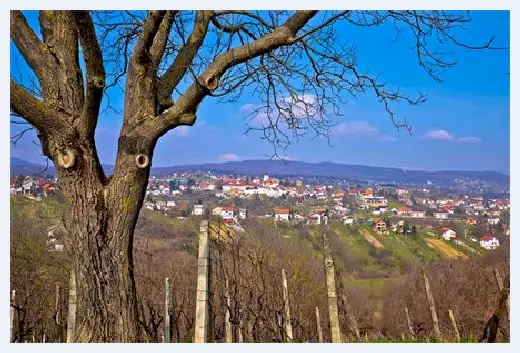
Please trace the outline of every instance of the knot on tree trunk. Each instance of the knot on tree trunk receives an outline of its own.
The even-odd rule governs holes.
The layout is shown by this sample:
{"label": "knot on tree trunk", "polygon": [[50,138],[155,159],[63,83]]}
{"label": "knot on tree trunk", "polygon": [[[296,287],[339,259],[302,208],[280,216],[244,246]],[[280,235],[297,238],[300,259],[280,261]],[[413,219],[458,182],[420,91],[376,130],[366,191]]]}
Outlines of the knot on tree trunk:
{"label": "knot on tree trunk", "polygon": [[215,90],[218,86],[219,82],[219,78],[218,77],[213,75],[210,75],[204,79],[204,83],[207,89],[211,90]]}
{"label": "knot on tree trunk", "polygon": [[58,151],[57,154],[56,161],[59,166],[66,169],[70,168],[74,166],[76,157],[74,152],[71,148],[66,148],[66,149],[62,151]]}
{"label": "knot on tree trunk", "polygon": [[143,154],[139,154],[137,155],[136,156],[135,161],[138,168],[143,169],[149,166],[149,158],[147,155]]}

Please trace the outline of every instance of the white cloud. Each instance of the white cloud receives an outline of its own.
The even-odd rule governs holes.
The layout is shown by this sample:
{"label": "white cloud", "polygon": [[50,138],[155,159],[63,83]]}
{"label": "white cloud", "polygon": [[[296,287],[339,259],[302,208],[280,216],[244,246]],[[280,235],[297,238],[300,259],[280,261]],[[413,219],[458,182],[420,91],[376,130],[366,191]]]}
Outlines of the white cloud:
{"label": "white cloud", "polygon": [[369,137],[376,140],[387,142],[395,142],[399,139],[395,136],[387,134],[382,134],[376,127],[372,126],[369,122],[365,121],[350,121],[348,122],[339,124],[335,126],[332,130],[332,134],[334,135],[352,137]]}
{"label": "white cloud", "polygon": [[378,138],[379,140],[387,142],[397,142],[398,140],[399,139],[395,136],[391,135],[384,134],[386,135],[380,135]]}
{"label": "white cloud", "polygon": [[[321,116],[322,112],[318,104],[317,97],[313,95],[301,95],[297,96],[288,96],[283,98],[278,101],[279,110],[273,106],[268,110],[264,105],[246,103],[239,107],[239,111],[250,116],[253,127],[266,127],[270,125],[268,112],[275,125],[278,116],[287,117],[291,116],[297,119],[310,118],[316,118]],[[283,123],[285,119],[281,118],[279,124]]]}
{"label": "white cloud", "polygon": [[483,142],[478,138],[473,136],[461,137],[457,138],[457,137],[449,133],[443,129],[436,129],[432,130],[428,130],[426,134],[421,137],[425,139],[444,141],[454,141],[458,143],[469,144],[475,144]]}
{"label": "white cloud", "polygon": [[482,141],[482,140],[478,138],[473,136],[468,136],[470,137],[461,137],[457,139],[457,142],[461,143],[470,144],[474,144],[481,143]]}
{"label": "white cloud", "polygon": [[241,159],[241,157],[236,154],[230,153],[225,153],[227,154],[222,154],[218,157],[219,161],[236,161]]}
{"label": "white cloud", "polygon": [[440,129],[436,129],[434,130],[430,130],[424,135],[423,136],[424,139],[438,140],[449,141],[455,140],[455,137],[447,132],[446,130]]}
{"label": "white cloud", "polygon": [[365,121],[350,121],[350,122],[339,124],[333,128],[333,134],[337,135],[350,136],[376,136],[379,134],[379,130],[374,127]]}
{"label": "white cloud", "polygon": [[248,103],[239,107],[239,111],[242,112],[247,113],[251,113],[254,109],[259,107],[253,104]]}
{"label": "white cloud", "polygon": [[170,134],[176,136],[180,137],[184,137],[188,136],[189,132],[189,127],[187,126],[179,126],[170,131]]}

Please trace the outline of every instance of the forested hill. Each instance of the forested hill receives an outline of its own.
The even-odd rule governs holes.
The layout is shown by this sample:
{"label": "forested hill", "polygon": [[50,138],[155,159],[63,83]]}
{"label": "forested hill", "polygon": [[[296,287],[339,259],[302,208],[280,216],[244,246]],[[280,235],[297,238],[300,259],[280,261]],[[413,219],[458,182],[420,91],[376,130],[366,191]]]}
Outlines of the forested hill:
{"label": "forested hill", "polygon": [[[276,176],[329,177],[349,179],[404,182],[424,183],[428,180],[437,183],[450,182],[457,179],[477,180],[496,183],[509,184],[510,180],[509,175],[494,171],[431,171],[409,170],[394,168],[344,164],[329,162],[312,163],[299,161],[265,160],[245,160],[220,163],[214,163],[182,165],[163,167],[152,167],[152,175],[167,175],[177,172],[211,171],[218,173],[259,175],[266,174]],[[11,158],[11,174],[22,174],[29,175],[33,173],[47,173],[52,174],[56,171],[51,164],[46,171],[44,165],[35,164],[16,158]],[[104,165],[104,169],[109,175],[112,171],[113,167]]]}

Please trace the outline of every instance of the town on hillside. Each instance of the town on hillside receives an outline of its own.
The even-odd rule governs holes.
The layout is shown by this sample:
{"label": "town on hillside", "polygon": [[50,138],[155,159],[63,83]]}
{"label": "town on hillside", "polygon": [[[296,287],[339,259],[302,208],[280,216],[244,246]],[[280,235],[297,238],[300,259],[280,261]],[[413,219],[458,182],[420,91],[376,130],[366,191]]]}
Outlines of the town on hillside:
{"label": "town on hillside", "polygon": [[[460,184],[459,188],[447,188],[427,182],[423,185],[410,185],[395,183],[383,183],[375,181],[351,181],[330,179],[324,180],[307,180],[303,177],[279,178],[267,175],[231,175],[217,174],[209,171],[196,173],[177,173],[167,176],[150,176],[142,208],[164,214],[169,217],[181,219],[189,217],[216,217],[229,227],[241,231],[241,221],[247,218],[271,219],[276,223],[325,225],[329,222],[339,222],[346,227],[367,226],[378,234],[414,235],[419,231],[457,245],[469,248],[476,244],[488,250],[498,248],[510,233],[509,212],[510,206],[509,191],[498,193],[496,189],[467,192],[468,182]],[[51,175],[43,176],[36,175],[30,176],[17,175],[10,178],[10,194],[38,201],[50,197],[61,197],[57,179]],[[58,251],[63,249],[63,244],[58,244],[54,246]],[[53,230],[49,230],[49,238],[53,239]]]}

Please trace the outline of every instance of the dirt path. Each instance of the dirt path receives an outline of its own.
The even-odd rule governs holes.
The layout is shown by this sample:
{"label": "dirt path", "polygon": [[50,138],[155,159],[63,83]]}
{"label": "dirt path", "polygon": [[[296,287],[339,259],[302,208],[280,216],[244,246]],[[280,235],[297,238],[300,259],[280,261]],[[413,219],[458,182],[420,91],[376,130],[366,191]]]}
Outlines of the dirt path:
{"label": "dirt path", "polygon": [[383,249],[384,247],[384,245],[367,231],[366,229],[360,229],[360,232],[363,237],[374,247],[377,249]]}
{"label": "dirt path", "polygon": [[432,248],[439,250],[445,255],[449,258],[468,258],[468,256],[461,252],[448,246],[443,240],[439,239],[425,238],[427,239],[425,239],[429,247]]}

